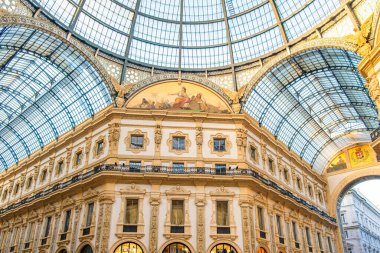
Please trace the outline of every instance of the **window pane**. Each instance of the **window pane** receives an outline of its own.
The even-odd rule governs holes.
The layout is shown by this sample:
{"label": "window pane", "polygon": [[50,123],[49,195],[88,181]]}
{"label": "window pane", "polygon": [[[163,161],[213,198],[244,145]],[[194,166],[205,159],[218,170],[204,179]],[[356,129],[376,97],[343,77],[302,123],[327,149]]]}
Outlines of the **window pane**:
{"label": "window pane", "polygon": [[50,230],[51,216],[49,216],[49,218],[48,216],[46,220],[45,231],[44,236],[45,238],[48,237]]}
{"label": "window pane", "polygon": [[229,225],[228,216],[228,201],[218,201],[216,202],[217,206],[217,225],[220,226],[227,226]]}
{"label": "window pane", "polygon": [[260,207],[257,208],[258,212],[259,228],[262,232],[263,231],[265,230],[265,226],[263,213],[263,209]]}
{"label": "window pane", "polygon": [[138,148],[143,148],[143,136],[139,135],[133,135],[131,137],[131,141],[130,146],[131,148],[140,149]]}
{"label": "window pane", "polygon": [[225,139],[216,139],[218,138],[214,139],[214,151],[223,151],[227,150],[225,148]]}
{"label": "window pane", "polygon": [[65,220],[63,232],[66,233],[68,231],[70,220],[71,214],[71,210],[67,210],[69,211],[66,211]]}
{"label": "window pane", "polygon": [[171,220],[171,224],[174,225],[183,225],[184,223],[184,204],[183,200],[172,200],[172,207]]}
{"label": "window pane", "polygon": [[91,225],[92,221],[93,211],[94,207],[94,203],[89,203],[88,206],[86,220],[86,227],[89,227]]}
{"label": "window pane", "polygon": [[125,224],[137,224],[138,220],[138,199],[127,199],[126,202],[126,213]]}
{"label": "window pane", "polygon": [[173,137],[173,144],[172,148],[178,150],[184,150],[185,148],[185,138],[183,137]]}

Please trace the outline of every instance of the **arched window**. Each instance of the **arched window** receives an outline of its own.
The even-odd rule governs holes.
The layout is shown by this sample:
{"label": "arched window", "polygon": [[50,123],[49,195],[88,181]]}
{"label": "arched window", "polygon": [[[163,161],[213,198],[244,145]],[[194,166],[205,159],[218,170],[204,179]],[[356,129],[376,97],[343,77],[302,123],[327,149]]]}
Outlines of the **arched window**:
{"label": "arched window", "polygon": [[65,249],[63,249],[58,252],[60,253],[67,253],[67,250]]}
{"label": "arched window", "polygon": [[93,251],[90,245],[86,245],[81,249],[80,253],[93,253]]}
{"label": "arched window", "polygon": [[211,253],[237,253],[237,251],[234,247],[229,244],[221,243],[222,244],[218,244],[212,248]]}
{"label": "arched window", "polygon": [[114,253],[143,253],[143,251],[141,247],[137,244],[133,242],[125,242],[120,245],[115,249]]}
{"label": "arched window", "polygon": [[267,251],[262,247],[260,247],[258,251],[258,253],[267,253]]}
{"label": "arched window", "polygon": [[174,243],[167,245],[162,252],[163,253],[191,253],[190,249],[185,245],[181,243]]}

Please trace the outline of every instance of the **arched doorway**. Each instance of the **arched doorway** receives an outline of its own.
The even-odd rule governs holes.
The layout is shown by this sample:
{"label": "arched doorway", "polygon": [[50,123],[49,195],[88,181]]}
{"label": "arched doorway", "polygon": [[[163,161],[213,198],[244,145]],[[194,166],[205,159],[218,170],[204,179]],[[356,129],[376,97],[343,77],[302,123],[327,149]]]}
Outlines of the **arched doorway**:
{"label": "arched doorway", "polygon": [[258,253],[267,253],[267,251],[262,247],[261,247],[258,249]]}
{"label": "arched doorway", "polygon": [[127,242],[120,244],[114,251],[114,253],[144,253],[142,249],[137,243],[131,242]]}
{"label": "arched doorway", "polygon": [[90,245],[86,245],[81,249],[80,253],[93,253],[92,247]]}
{"label": "arched doorway", "polygon": [[232,245],[225,243],[221,243],[216,245],[211,249],[211,253],[237,253],[237,251]]}
{"label": "arched doorway", "polygon": [[167,245],[163,250],[162,253],[191,253],[191,251],[185,244],[177,242]]}

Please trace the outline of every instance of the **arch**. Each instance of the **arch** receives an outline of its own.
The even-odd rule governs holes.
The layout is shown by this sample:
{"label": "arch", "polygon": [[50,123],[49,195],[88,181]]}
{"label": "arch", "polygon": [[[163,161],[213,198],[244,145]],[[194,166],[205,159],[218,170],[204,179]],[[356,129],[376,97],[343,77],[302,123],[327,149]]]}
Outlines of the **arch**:
{"label": "arch", "polygon": [[269,253],[269,251],[265,248],[263,246],[259,246],[261,247],[258,247],[257,253]]}
{"label": "arch", "polygon": [[[115,92],[110,78],[96,58],[84,47],[74,39],[67,40],[66,35],[52,25],[40,20],[17,16],[4,16],[0,21],[0,34],[1,38],[0,53],[2,57],[0,72],[1,83],[0,88],[3,92],[0,104],[1,115],[0,122],[0,136],[10,136],[2,139],[0,143],[0,170],[8,168],[38,149],[57,138],[62,134],[73,129],[77,125],[112,103]],[[1,155],[5,153],[11,153],[11,155]],[[22,150],[17,154],[16,149]],[[75,109],[81,106],[81,110]]]}
{"label": "arch", "polygon": [[[174,78],[174,75],[169,78],[165,75],[160,78],[152,78],[148,80],[147,79],[131,88],[126,95],[128,98],[125,107],[131,108],[144,109],[180,110],[189,110],[193,112],[224,113],[231,113],[232,109],[230,105],[230,100],[226,99],[226,95],[220,93],[220,90],[216,89],[208,83],[202,83],[182,78],[181,82]],[[153,92],[156,96],[152,97]]]}
{"label": "arch", "polygon": [[191,253],[196,253],[196,251],[193,247],[188,241],[181,239],[172,239],[166,242],[162,245],[161,246],[157,252],[158,253],[163,253],[165,248],[170,245],[173,244],[177,243],[181,244],[185,246],[189,249]]}
{"label": "arch", "polygon": [[[142,242],[138,240],[130,238],[131,239],[126,239],[118,240],[118,241],[114,243],[109,252],[112,253],[114,253],[118,247],[124,244],[128,243],[132,243],[139,246],[141,248],[142,252],[143,253],[148,253],[148,250]],[[80,253],[79,251],[78,253]],[[137,251],[136,253],[138,253]]]}
{"label": "arch", "polygon": [[279,54],[263,66],[247,84],[247,87],[244,93],[243,97],[241,101],[245,103],[249,94],[253,91],[252,90],[261,79],[265,77],[268,72],[274,68],[282,62],[304,52],[316,49],[327,48],[331,48],[342,49],[347,51],[356,52],[357,46],[341,38],[321,38],[319,39],[315,39],[304,43],[298,44],[291,48],[290,53],[286,52],[279,53]]}
{"label": "arch", "polygon": [[[83,252],[82,251],[83,249],[90,247],[92,251],[92,252],[96,252],[94,251],[94,247],[91,242],[92,241],[85,240],[81,242],[77,248],[75,252],[78,253],[85,253]],[[86,253],[88,252],[84,252]]]}
{"label": "arch", "polygon": [[107,87],[111,96],[116,96],[116,91],[112,83],[110,76],[100,62],[94,57],[94,52],[90,52],[80,41],[74,38],[67,39],[67,33],[48,22],[43,20],[25,16],[13,15],[3,15],[0,20],[0,27],[7,26],[19,26],[28,28],[32,28],[43,32],[49,34],[73,48],[78,52],[95,68],[102,78],[107,85]]}
{"label": "arch", "polygon": [[[380,179],[380,169],[377,167],[368,167],[370,168],[365,168],[357,170],[347,172],[341,174],[346,174],[342,180],[332,189],[330,191],[329,207],[328,208],[331,214],[335,214],[337,218],[340,217],[339,210],[340,205],[343,198],[346,193],[350,189],[355,185],[361,182],[366,181],[372,179]],[[336,247],[338,248],[338,252],[343,252],[343,245],[344,239],[341,232],[342,230],[341,223],[339,222],[336,239],[337,237]]]}
{"label": "arch", "polygon": [[259,125],[265,127],[277,138],[283,142],[301,158],[310,164],[320,174],[334,151],[342,149],[351,144],[345,134],[355,131],[361,131],[363,138],[357,138],[357,142],[370,141],[370,132],[379,126],[377,110],[364,85],[365,81],[356,69],[361,57],[353,52],[356,47],[349,43],[338,39],[320,39],[293,48],[291,54],[277,57],[264,66],[248,86],[243,99],[243,107],[244,111],[258,121]]}
{"label": "arch", "polygon": [[[206,253],[211,253],[211,251],[216,245],[223,244],[227,244],[231,245],[235,249],[237,253],[242,253],[242,251],[238,245],[234,242],[233,241],[220,239],[215,241],[210,245],[209,246],[206,251]],[[213,252],[216,253],[218,252]]]}
{"label": "arch", "polygon": [[[143,89],[155,83],[157,83],[165,81],[171,81],[175,80],[178,81],[180,75],[176,74],[161,74],[159,75],[155,75],[145,79],[137,83],[127,92],[125,96],[127,99],[131,98],[134,94]],[[232,100],[224,93],[222,88],[218,85],[211,81],[201,77],[195,75],[187,74],[182,74],[181,79],[181,80],[185,80],[203,85],[204,86],[215,92],[221,97],[229,104],[232,104]]]}
{"label": "arch", "polygon": [[68,250],[65,246],[62,246],[58,247],[58,249],[54,252],[59,253],[68,253],[69,251]]}

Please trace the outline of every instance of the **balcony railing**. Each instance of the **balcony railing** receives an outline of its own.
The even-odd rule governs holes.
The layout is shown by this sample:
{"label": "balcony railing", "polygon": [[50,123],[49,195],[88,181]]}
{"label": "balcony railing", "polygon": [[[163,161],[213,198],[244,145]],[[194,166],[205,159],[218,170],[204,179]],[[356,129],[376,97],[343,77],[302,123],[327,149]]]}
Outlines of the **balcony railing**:
{"label": "balcony railing", "polygon": [[224,173],[220,173],[218,169],[207,167],[185,167],[180,171],[176,168],[164,166],[144,166],[136,167],[135,165],[131,168],[128,166],[104,164],[95,167],[81,174],[75,175],[70,179],[61,183],[58,183],[39,192],[32,196],[25,198],[18,202],[10,205],[8,207],[0,209],[0,215],[4,214],[38,199],[45,197],[59,190],[67,188],[73,184],[80,181],[86,180],[99,173],[108,171],[126,173],[135,173],[148,174],[152,173],[157,174],[169,174],[178,175],[182,174],[187,175],[214,175],[226,177],[227,176],[245,176],[254,178],[270,188],[291,199],[332,222],[336,223],[336,219],[330,216],[326,213],[315,206],[300,198],[294,195],[292,192],[281,187],[276,183],[262,176],[252,169],[227,169]]}

